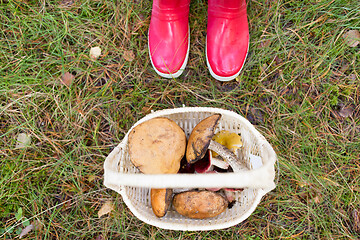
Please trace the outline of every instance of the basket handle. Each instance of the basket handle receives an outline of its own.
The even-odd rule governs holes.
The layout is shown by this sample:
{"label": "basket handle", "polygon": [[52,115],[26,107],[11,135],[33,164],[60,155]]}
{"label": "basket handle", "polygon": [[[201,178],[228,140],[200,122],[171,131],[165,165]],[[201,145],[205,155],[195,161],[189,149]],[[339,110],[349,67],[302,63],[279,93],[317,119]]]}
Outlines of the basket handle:
{"label": "basket handle", "polygon": [[130,173],[121,173],[113,171],[114,170],[105,169],[104,185],[114,190],[118,190],[121,185],[134,187],[157,188],[248,188],[263,189],[263,191],[268,192],[275,188],[274,175],[265,165],[255,170],[242,170],[237,172],[227,173],[192,174],[152,174]]}

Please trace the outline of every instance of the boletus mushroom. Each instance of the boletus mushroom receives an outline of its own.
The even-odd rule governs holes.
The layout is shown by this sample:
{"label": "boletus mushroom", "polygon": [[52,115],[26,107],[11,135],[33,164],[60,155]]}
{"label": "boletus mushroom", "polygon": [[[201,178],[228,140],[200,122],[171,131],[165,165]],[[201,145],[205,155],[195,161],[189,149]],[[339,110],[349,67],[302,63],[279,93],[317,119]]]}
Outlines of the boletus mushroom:
{"label": "boletus mushroom", "polygon": [[194,163],[204,157],[211,141],[214,135],[215,129],[221,117],[221,114],[215,114],[208,117],[199,122],[194,128],[190,134],[187,146],[186,153],[186,158],[189,163]]}
{"label": "boletus mushroom", "polygon": [[182,128],[181,128],[173,121],[164,117],[159,117],[151,119],[140,124],[133,128],[129,135],[129,153],[131,162],[143,173],[148,174],[168,174],[177,173],[180,167],[180,162],[185,153],[186,145],[186,136]]}
{"label": "boletus mushroom", "polygon": [[165,216],[169,208],[172,198],[173,190],[171,189],[151,189],[150,193],[151,203],[152,209],[154,214],[159,218]]}
{"label": "boletus mushroom", "polygon": [[172,203],[176,211],[180,214],[189,218],[202,219],[214,217],[220,214],[226,210],[228,203],[226,199],[221,195],[215,192],[203,190],[204,191],[189,191],[180,193],[175,195],[173,199]]}
{"label": "boletus mushroom", "polygon": [[215,133],[216,128],[221,117],[221,114],[214,114],[204,119],[197,124],[192,131],[189,137],[188,144],[187,142],[186,157],[188,163],[194,163],[203,158],[207,150],[209,149],[215,152],[221,156],[225,160],[229,163],[232,168],[236,171],[242,169],[236,164],[237,160],[235,154],[227,148],[219,143],[213,140],[212,139]]}
{"label": "boletus mushroom", "polygon": [[[236,153],[237,149],[241,148],[243,144],[242,141],[241,136],[233,132],[227,131],[228,130],[223,130],[221,131],[220,131],[213,136],[212,140],[217,142],[224,146],[230,150],[234,153]],[[212,156],[215,157],[218,155],[217,153],[213,152],[212,151]]]}

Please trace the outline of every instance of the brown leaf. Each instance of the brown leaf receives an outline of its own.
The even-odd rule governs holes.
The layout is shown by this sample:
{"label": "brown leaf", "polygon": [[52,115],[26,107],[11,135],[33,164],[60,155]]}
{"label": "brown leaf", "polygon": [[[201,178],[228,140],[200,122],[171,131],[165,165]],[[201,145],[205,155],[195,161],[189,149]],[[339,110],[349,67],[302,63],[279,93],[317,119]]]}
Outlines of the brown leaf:
{"label": "brown leaf", "polygon": [[275,59],[276,65],[278,65],[284,62],[283,61],[279,56],[276,56]]}
{"label": "brown leaf", "polygon": [[19,234],[19,238],[21,238],[25,236],[31,231],[35,229],[38,230],[42,227],[41,223],[38,221],[34,221],[36,222],[33,222],[29,225],[22,229],[21,233]]}
{"label": "brown leaf", "polygon": [[350,74],[348,77],[350,80],[355,81],[357,80],[357,78],[355,74]]}
{"label": "brown leaf", "polygon": [[350,65],[347,63],[343,65],[342,65],[340,69],[340,70],[342,73],[346,72],[349,68]]}
{"label": "brown leaf", "polygon": [[345,42],[348,46],[352,47],[356,47],[360,42],[360,32],[357,30],[350,30],[343,35]]}
{"label": "brown leaf", "polygon": [[89,175],[87,179],[89,182],[94,182],[92,181],[96,180],[97,177],[94,175]]}
{"label": "brown leaf", "polygon": [[261,42],[258,47],[259,48],[265,48],[269,46],[270,46],[271,42],[271,40],[269,39],[267,40],[265,40],[261,41]]}
{"label": "brown leaf", "polygon": [[250,111],[248,112],[247,113],[247,118],[251,123],[256,124],[262,123],[264,122],[264,118],[263,115],[260,110],[252,107],[250,107]]}
{"label": "brown leaf", "polygon": [[32,224],[28,225],[27,227],[23,228],[20,234],[19,233],[19,238],[21,238],[28,234],[29,232],[35,228],[36,227]]}
{"label": "brown leaf", "polygon": [[315,196],[313,200],[316,204],[319,204],[321,202],[321,198],[319,196]]}
{"label": "brown leaf", "polygon": [[114,210],[114,207],[112,201],[107,201],[100,209],[98,212],[98,216],[100,219],[100,217],[109,213],[113,210]]}
{"label": "brown leaf", "polygon": [[68,72],[66,72],[61,76],[61,80],[64,85],[69,86],[70,86],[75,78],[75,76]]}
{"label": "brown leaf", "polygon": [[353,209],[352,214],[353,221],[354,225],[353,224],[354,231],[359,232],[360,232],[360,213],[358,209]]}
{"label": "brown leaf", "polygon": [[59,2],[60,7],[69,7],[73,5],[74,4],[74,0],[63,0]]}
{"label": "brown leaf", "polygon": [[353,115],[354,110],[352,106],[345,106],[341,108],[339,112],[339,115],[344,118],[345,118],[349,117]]}
{"label": "brown leaf", "polygon": [[146,114],[150,113],[152,108],[151,106],[145,106],[142,108],[142,112]]}
{"label": "brown leaf", "polygon": [[102,234],[101,234],[97,236],[95,240],[104,240],[104,238]]}
{"label": "brown leaf", "polygon": [[128,50],[126,52],[125,50],[123,56],[125,60],[130,62],[134,60],[135,56],[133,52],[134,51]]}

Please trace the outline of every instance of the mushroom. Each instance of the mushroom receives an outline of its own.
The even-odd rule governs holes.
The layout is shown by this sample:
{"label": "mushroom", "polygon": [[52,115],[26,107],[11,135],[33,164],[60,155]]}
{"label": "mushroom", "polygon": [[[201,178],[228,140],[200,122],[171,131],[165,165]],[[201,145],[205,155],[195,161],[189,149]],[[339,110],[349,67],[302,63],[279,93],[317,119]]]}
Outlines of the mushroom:
{"label": "mushroom", "polygon": [[172,198],[173,190],[171,189],[151,189],[150,196],[151,200],[151,204],[153,212],[158,218],[165,216],[166,213],[169,208]]}
{"label": "mushroom", "polygon": [[[218,169],[221,169],[225,171],[226,172],[229,167],[229,164],[221,159],[216,158],[212,157],[210,150],[207,150],[205,156],[201,159],[192,164],[196,173],[205,173],[210,172],[214,170],[217,172]],[[220,170],[220,172],[224,172],[222,171]]]}
{"label": "mushroom", "polygon": [[[214,135],[212,139],[212,140],[217,142],[224,146],[230,150],[234,153],[235,153],[237,149],[241,148],[243,144],[242,141],[241,136],[237,134],[226,130],[222,130]],[[212,156],[216,158],[218,154],[216,152],[212,152]]]}
{"label": "mushroom", "polygon": [[186,153],[186,158],[189,163],[193,163],[203,158],[205,155],[215,131],[215,129],[221,117],[221,114],[215,114],[208,117],[199,122],[194,128],[190,134],[187,146]]}
{"label": "mushroom", "polygon": [[229,203],[235,202],[235,197],[236,197],[235,193],[238,192],[240,192],[244,190],[245,189],[239,188],[226,188],[224,189],[223,189],[225,196]]}
{"label": "mushroom", "polygon": [[194,163],[199,160],[203,158],[207,150],[209,149],[217,153],[225,160],[230,164],[234,171],[238,171],[244,168],[235,163],[238,162],[236,157],[234,153],[224,146],[217,142],[212,140],[215,132],[216,127],[221,117],[221,114],[214,114],[204,119],[198,123],[192,131],[189,137],[186,152],[186,158],[188,163]]}
{"label": "mushroom", "polygon": [[201,219],[207,218],[214,217],[220,214],[226,210],[228,203],[226,199],[221,195],[217,193],[210,191],[202,190],[204,191],[189,191],[180,193],[175,195],[173,199],[172,203],[175,209],[178,213],[182,215],[190,218]]}
{"label": "mushroom", "polygon": [[199,160],[194,163],[193,162],[195,172],[198,173],[204,173],[208,172],[212,170],[211,167],[211,155],[209,150],[207,150],[203,158]]}
{"label": "mushroom", "polygon": [[188,163],[185,157],[183,157],[180,163],[180,168],[178,172],[179,173],[194,173],[195,171],[194,164],[192,164]]}
{"label": "mushroom", "polygon": [[173,121],[167,118],[161,117],[151,119],[140,124],[133,128],[129,135],[129,153],[131,162],[143,173],[148,174],[165,174],[178,173],[180,166],[180,162],[185,153],[186,145],[186,136],[183,130]]}

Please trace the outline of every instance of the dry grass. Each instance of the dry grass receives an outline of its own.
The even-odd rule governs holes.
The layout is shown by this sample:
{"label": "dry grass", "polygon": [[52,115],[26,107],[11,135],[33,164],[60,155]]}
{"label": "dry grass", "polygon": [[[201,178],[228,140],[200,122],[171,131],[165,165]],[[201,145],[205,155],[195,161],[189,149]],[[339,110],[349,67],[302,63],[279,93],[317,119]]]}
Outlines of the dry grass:
{"label": "dry grass", "polygon": [[[357,215],[359,211],[360,153],[360,104],[359,47],[352,48],[346,45],[342,36],[349,30],[360,28],[360,9],[357,0],[289,1],[249,1],[248,6],[251,41],[248,59],[238,81],[223,83],[213,80],[205,66],[206,1],[192,1],[190,21],[191,31],[191,53],[186,71],[179,79],[170,80],[159,78],[151,67],[147,51],[147,32],[151,9],[151,1],[8,1],[0,1],[0,163],[0,235],[2,239],[16,238],[25,226],[31,223],[37,224],[37,229],[26,236],[30,239],[265,239],[290,238],[317,239],[358,239],[360,226]],[[273,146],[279,157],[279,172],[278,187],[264,198],[254,213],[245,221],[231,228],[219,231],[197,232],[183,232],[163,230],[142,223],[129,211],[119,195],[103,186],[102,165],[105,157],[120,141],[132,124],[152,110],[183,106],[213,106],[232,110],[246,117],[260,130]],[[32,139],[31,147],[23,149],[14,149],[18,133],[28,133]],[[97,212],[106,200],[112,200],[117,208],[109,215],[98,218]],[[89,48],[99,45],[104,52],[98,60],[89,59]],[[70,86],[63,85],[60,78],[67,71],[76,77]]]}

